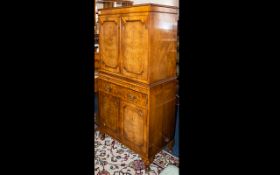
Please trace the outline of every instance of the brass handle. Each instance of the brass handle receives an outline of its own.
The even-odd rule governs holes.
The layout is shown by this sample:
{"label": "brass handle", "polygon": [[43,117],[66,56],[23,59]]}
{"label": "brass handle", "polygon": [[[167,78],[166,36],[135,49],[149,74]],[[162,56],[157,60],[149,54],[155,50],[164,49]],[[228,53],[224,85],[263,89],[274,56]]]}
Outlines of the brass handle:
{"label": "brass handle", "polygon": [[131,94],[128,94],[127,96],[129,100],[134,101],[136,98],[137,97]]}
{"label": "brass handle", "polygon": [[104,124],[103,122],[103,126],[106,126],[105,122]]}
{"label": "brass handle", "polygon": [[168,137],[164,137],[164,141],[167,142],[169,142],[169,138]]}
{"label": "brass handle", "polygon": [[105,91],[110,92],[112,91],[112,87],[108,85],[106,86],[105,87]]}

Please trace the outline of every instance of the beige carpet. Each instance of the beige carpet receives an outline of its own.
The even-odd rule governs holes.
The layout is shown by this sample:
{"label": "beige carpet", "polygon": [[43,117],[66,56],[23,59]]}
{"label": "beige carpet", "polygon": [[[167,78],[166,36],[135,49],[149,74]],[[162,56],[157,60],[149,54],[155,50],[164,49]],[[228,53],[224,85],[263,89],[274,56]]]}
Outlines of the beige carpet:
{"label": "beige carpet", "polygon": [[155,156],[154,162],[150,166],[150,171],[146,173],[144,164],[141,160],[140,156],[129,149],[115,140],[108,136],[102,141],[99,137],[99,133],[97,130],[95,133],[95,145],[94,151],[95,149],[95,175],[159,175],[162,170],[169,165],[179,166],[179,159],[171,154],[164,150],[163,150]]}

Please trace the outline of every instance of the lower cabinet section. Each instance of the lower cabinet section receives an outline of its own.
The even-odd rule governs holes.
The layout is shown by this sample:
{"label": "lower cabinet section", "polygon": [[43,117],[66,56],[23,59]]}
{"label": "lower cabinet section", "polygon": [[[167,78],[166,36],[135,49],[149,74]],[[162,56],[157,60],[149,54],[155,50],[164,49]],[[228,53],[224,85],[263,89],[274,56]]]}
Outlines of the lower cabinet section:
{"label": "lower cabinet section", "polygon": [[98,112],[97,123],[100,131],[111,136],[119,141],[141,156],[147,166],[152,162],[155,155],[157,153],[167,145],[169,146],[173,143],[175,123],[175,108],[176,86],[176,80],[157,85],[150,88],[145,87],[147,91],[136,91],[137,87],[142,85],[133,85],[122,82],[115,79],[103,79],[101,75],[98,79],[99,108]]}

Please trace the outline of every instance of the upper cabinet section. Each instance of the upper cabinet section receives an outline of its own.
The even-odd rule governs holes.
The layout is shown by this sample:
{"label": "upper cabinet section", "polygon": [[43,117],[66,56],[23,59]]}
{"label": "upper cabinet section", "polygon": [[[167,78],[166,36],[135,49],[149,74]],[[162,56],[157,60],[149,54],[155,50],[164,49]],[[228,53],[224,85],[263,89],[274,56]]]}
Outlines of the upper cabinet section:
{"label": "upper cabinet section", "polygon": [[176,55],[177,33],[178,8],[174,7],[151,4],[142,5],[102,9],[99,11],[100,33],[100,61],[101,59],[100,74],[101,72],[147,84],[154,83],[165,79],[176,78]]}

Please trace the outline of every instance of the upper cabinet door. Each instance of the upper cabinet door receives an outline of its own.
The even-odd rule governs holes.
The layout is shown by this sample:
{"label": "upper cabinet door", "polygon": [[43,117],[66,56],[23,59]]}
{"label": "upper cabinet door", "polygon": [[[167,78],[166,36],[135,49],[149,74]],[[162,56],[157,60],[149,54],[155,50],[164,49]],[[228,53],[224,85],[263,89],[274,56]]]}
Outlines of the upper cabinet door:
{"label": "upper cabinet door", "polygon": [[100,50],[101,70],[110,71],[108,72],[118,73],[120,72],[119,57],[119,24],[120,20],[118,16],[100,16],[100,39],[99,37]]}
{"label": "upper cabinet door", "polygon": [[121,33],[121,52],[122,70],[122,74],[127,77],[142,81],[147,81],[147,77],[148,49],[148,15],[142,16],[138,16],[122,16],[121,19],[122,24]]}

